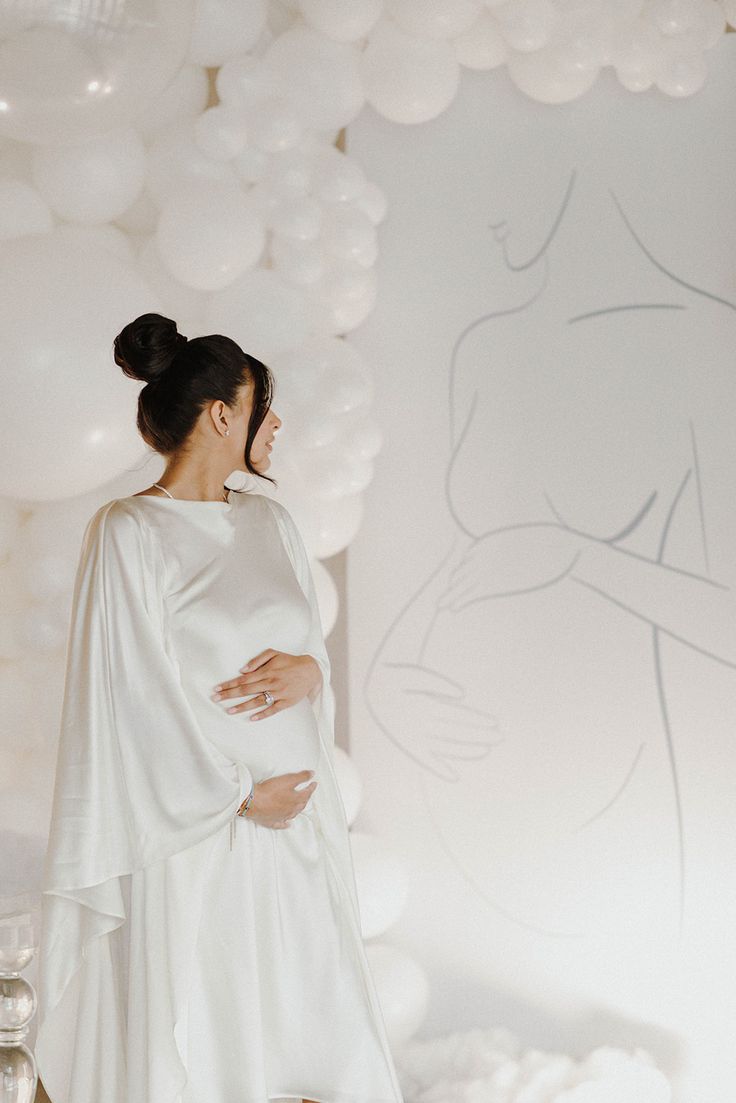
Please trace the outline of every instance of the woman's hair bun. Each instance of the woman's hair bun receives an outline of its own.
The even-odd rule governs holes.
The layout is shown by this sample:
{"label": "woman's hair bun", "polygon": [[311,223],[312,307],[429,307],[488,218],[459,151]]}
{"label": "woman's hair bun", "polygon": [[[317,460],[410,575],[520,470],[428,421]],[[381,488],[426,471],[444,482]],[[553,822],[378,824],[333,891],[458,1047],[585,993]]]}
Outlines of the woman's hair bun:
{"label": "woman's hair bun", "polygon": [[170,369],[178,353],[187,342],[187,337],[178,333],[175,321],[156,313],[145,313],[126,325],[114,339],[114,359],[127,376],[150,383],[157,380]]}

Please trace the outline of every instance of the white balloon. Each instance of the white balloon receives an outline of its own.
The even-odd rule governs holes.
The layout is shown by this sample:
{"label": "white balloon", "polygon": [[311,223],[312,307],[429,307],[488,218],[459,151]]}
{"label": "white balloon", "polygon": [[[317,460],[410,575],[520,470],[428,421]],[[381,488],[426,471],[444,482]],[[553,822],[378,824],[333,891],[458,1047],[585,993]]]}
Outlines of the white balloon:
{"label": "white balloon", "polygon": [[361,492],[353,495],[343,495],[338,499],[325,502],[315,501],[313,507],[315,534],[313,544],[316,552],[323,557],[332,556],[350,546],[362,525],[364,513],[364,496]]}
{"label": "white balloon", "polygon": [[245,108],[271,95],[278,94],[278,84],[272,80],[271,75],[265,67],[261,59],[251,55],[245,55],[228,60],[218,69],[215,80],[215,86],[220,101],[236,108]]}
{"label": "white balloon", "polygon": [[54,220],[50,207],[35,187],[21,180],[0,179],[0,240],[7,240],[22,237],[28,234],[42,234],[50,232],[54,225]]}
{"label": "white balloon", "polygon": [[121,215],[135,200],[143,189],[146,173],[146,151],[140,136],[132,127],[112,131],[79,144],[56,147],[39,147],[33,152],[32,173],[34,185],[57,214],[71,221],[95,224],[107,222]]}
{"label": "white balloon", "polygon": [[360,52],[351,43],[338,43],[309,28],[297,26],[278,37],[270,46],[264,58],[264,63],[271,77],[277,84],[306,126],[319,130],[344,127],[358,115],[366,99],[360,75]]}
{"label": "white balloon", "polygon": [[305,195],[278,199],[270,211],[268,223],[276,234],[302,242],[314,241],[319,236],[323,221],[323,211],[321,206],[313,197]]}
{"label": "white balloon", "polygon": [[275,151],[268,159],[265,176],[270,186],[280,194],[289,197],[308,194],[312,183],[313,173],[312,155],[303,145],[293,149],[289,149],[282,151]]}
{"label": "white balloon", "polygon": [[371,181],[367,183],[361,194],[354,201],[354,206],[368,215],[374,225],[378,225],[385,219],[388,205],[386,195],[378,185]]}
{"label": "white balloon", "polygon": [[408,883],[405,867],[401,861],[380,838],[360,831],[350,831],[350,841],[361,914],[361,931],[364,938],[372,938],[380,935],[397,922],[405,908],[408,897]]}
{"label": "white balloon", "polygon": [[346,205],[329,206],[324,213],[320,235],[323,247],[330,253],[339,258],[351,260],[366,266],[375,262],[377,247],[377,240],[375,228],[370,218],[360,210]]}
{"label": "white balloon", "polygon": [[[426,1018],[430,1000],[430,986],[426,972],[417,960],[395,947],[381,942],[371,942],[365,947],[370,969],[378,994],[387,1034],[393,1047],[399,1047],[408,1041],[419,1029]],[[525,1103],[532,1103],[530,1095],[524,1095]],[[476,1099],[486,1098],[477,1094]],[[539,1103],[544,1103],[540,1095]]]}
{"label": "white balloon", "polygon": [[9,179],[27,183],[30,182],[33,147],[28,144],[13,140],[8,138],[0,141],[0,179]]}
{"label": "white balloon", "polygon": [[61,20],[56,4],[33,4],[36,25],[23,29],[0,42],[0,100],[5,105],[0,115],[0,133],[24,141],[48,145],[74,144],[129,124],[168,85],[185,60],[192,24],[192,0],[156,0],[156,4],[142,4],[136,0],[117,0],[113,13],[94,20],[85,4],[66,6]]}
{"label": "white balloon", "polygon": [[314,283],[321,278],[324,271],[324,261],[321,248],[312,241],[299,241],[289,237],[282,237],[277,233],[273,233],[270,242],[270,256],[274,270],[286,280],[297,285],[304,286]]}
{"label": "white balloon", "polygon": [[327,202],[350,202],[362,195],[367,187],[367,178],[364,170],[358,161],[333,146],[326,146],[315,150],[312,159],[312,167],[311,190],[316,197]]}
{"label": "white balloon", "polygon": [[[0,422],[0,493],[15,499],[56,499],[82,492],[107,481],[140,457],[142,445],[135,426],[136,399],[140,385],[126,378],[112,359],[112,341],[123,325],[143,312],[160,310],[157,298],[132,265],[118,258],[110,250],[88,241],[83,252],[69,247],[68,237],[52,232],[0,244],[0,378],[6,395]],[[27,410],[33,409],[33,433],[28,432]]]}
{"label": "white balloon", "polygon": [[247,134],[245,119],[242,113],[225,104],[218,104],[205,110],[195,119],[193,132],[195,141],[201,151],[208,157],[220,161],[229,161],[242,151],[246,144]]}
{"label": "white balloon", "polygon": [[104,249],[131,266],[135,266],[136,256],[131,239],[123,231],[113,224],[109,223],[98,225],[84,225],[73,223],[60,223],[55,230],[55,236],[58,241],[66,244],[69,249],[83,256],[88,247]]}
{"label": "white balloon", "polygon": [[213,293],[209,298],[205,314],[205,321],[209,332],[223,333],[235,340],[244,351],[267,363],[278,354],[302,344],[310,334],[312,317],[308,299],[301,290],[286,283],[272,270],[258,267],[247,271],[221,291]]}
{"label": "white balloon", "polygon": [[508,56],[508,45],[501,31],[499,23],[490,12],[484,10],[469,30],[458,36],[454,41],[456,56],[460,64],[468,68],[480,70],[491,70],[503,64]]}
{"label": "white balloon", "polygon": [[[7,559],[19,535],[23,518],[22,511],[14,500],[4,497],[0,497],[0,562]],[[12,592],[7,586],[0,586],[0,592],[6,600]]]}
{"label": "white balloon", "polygon": [[409,35],[384,18],[374,28],[362,56],[362,74],[367,100],[375,110],[394,122],[415,123],[427,121],[441,114],[454,99],[458,87],[460,70],[453,46],[444,41]]}
{"label": "white balloon", "polygon": [[686,97],[699,91],[706,83],[708,72],[706,61],[702,52],[693,48],[686,39],[682,40],[673,39],[665,43],[655,71],[655,83],[662,92],[674,97]]}
{"label": "white balloon", "polygon": [[494,13],[503,34],[512,49],[523,52],[531,52],[541,49],[549,41],[558,17],[558,12],[551,0],[508,0],[508,2],[495,7]]}
{"label": "white balloon", "polygon": [[199,148],[194,135],[195,119],[187,118],[180,121],[154,139],[149,148],[146,189],[159,207],[163,207],[172,193],[188,182],[206,188],[212,182],[237,184],[237,177],[232,162],[219,161],[209,157]]}
{"label": "white balloon", "polygon": [[327,325],[332,332],[347,332],[357,327],[368,315],[374,307],[376,298],[376,271],[351,262],[331,258],[326,262],[323,277],[309,289],[310,297],[324,309],[322,324]]}
{"label": "white balloon", "polygon": [[259,101],[251,107],[248,113],[248,120],[250,139],[253,145],[269,153],[273,153],[293,148],[299,143],[304,132],[303,124],[294,108],[282,97],[269,97]]}
{"label": "white balloon", "polygon": [[433,0],[429,3],[425,0],[386,0],[386,11],[399,26],[410,34],[441,39],[454,38],[468,31],[477,20],[482,11],[482,0]]}
{"label": "white balloon", "polygon": [[137,198],[115,221],[117,226],[133,237],[150,236],[155,232],[159,214],[159,207],[145,187]]}
{"label": "white balloon", "polygon": [[661,32],[667,35],[680,35],[688,32],[698,23],[701,5],[698,0],[647,0],[646,13],[647,18],[651,19]]}
{"label": "white balloon", "polygon": [[189,59],[196,64],[206,67],[217,67],[227,60],[245,52],[256,44],[266,24],[267,0],[247,0],[247,4],[239,0],[195,0],[195,15],[189,47]]}
{"label": "white balloon", "polygon": [[562,50],[547,48],[533,53],[525,53],[515,52],[511,54],[507,63],[508,72],[515,85],[532,99],[549,104],[558,104],[574,100],[590,89],[596,81],[599,72],[599,68],[583,69],[567,61]]}
{"label": "white balloon", "polygon": [[181,282],[196,289],[214,291],[230,285],[243,271],[257,263],[265,247],[265,229],[257,211],[242,188],[228,183],[212,182],[207,186],[184,185],[170,196],[161,214],[155,236],[157,247],[162,260],[173,276]]}
{"label": "white balloon", "polygon": [[298,0],[298,6],[307,23],[315,29],[338,41],[353,42],[366,36],[380,16],[383,8],[383,0],[352,0],[348,3],[343,0]]}
{"label": "white balloon", "polygon": [[649,20],[638,19],[627,28],[620,31],[615,41],[611,57],[619,81],[628,91],[637,92],[647,90],[652,85],[662,51],[662,36]]}
{"label": "white balloon", "polygon": [[[154,291],[162,307],[163,315],[179,320],[203,315],[207,299],[207,293],[187,285],[176,279],[163,262],[158,251],[155,237],[151,236],[144,243],[138,257],[138,271]],[[184,328],[182,322],[182,331],[188,337],[193,336]]]}
{"label": "white balloon", "polygon": [[232,163],[233,168],[238,178],[247,184],[258,182],[265,177],[269,162],[269,158],[266,152],[251,145],[246,145],[244,149],[235,157]]}
{"label": "white balloon", "polygon": [[174,77],[162,91],[150,102],[145,105],[145,109],[135,117],[134,125],[145,141],[149,141],[155,136],[182,119],[191,119],[200,115],[206,108],[209,97],[209,83],[206,70],[200,66],[188,63],[181,67]]}

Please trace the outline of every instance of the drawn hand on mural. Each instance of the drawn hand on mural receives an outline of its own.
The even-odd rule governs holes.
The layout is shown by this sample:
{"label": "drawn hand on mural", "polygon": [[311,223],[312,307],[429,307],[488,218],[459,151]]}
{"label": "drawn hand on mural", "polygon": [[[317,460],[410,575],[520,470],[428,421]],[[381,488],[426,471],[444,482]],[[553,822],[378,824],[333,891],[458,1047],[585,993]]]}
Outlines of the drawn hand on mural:
{"label": "drawn hand on mural", "polygon": [[371,673],[369,690],[366,695],[371,713],[386,735],[407,755],[440,779],[456,782],[460,777],[451,760],[471,760],[484,758],[500,740],[489,739],[487,733],[497,729],[496,719],[488,712],[465,704],[462,699],[467,691],[458,682],[427,666],[419,663],[381,661],[376,664]]}
{"label": "drawn hand on mural", "polygon": [[495,531],[474,541],[450,573],[448,586],[439,599],[437,607],[457,612],[473,603],[494,598],[515,596],[553,585],[565,578],[577,563],[586,539],[556,522],[519,525]]}

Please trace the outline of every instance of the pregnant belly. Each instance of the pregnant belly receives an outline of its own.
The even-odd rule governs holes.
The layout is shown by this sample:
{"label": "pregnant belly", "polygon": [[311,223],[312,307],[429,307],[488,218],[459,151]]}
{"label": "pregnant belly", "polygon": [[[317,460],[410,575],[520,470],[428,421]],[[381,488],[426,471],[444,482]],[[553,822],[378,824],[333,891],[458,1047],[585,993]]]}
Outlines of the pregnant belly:
{"label": "pregnant belly", "polygon": [[[208,701],[204,703],[207,720],[206,733],[217,748],[229,758],[246,764],[256,782],[281,774],[308,769],[316,771],[319,758],[320,744],[316,718],[310,701],[305,697],[294,705],[255,722],[249,720],[255,710],[227,715],[222,705]],[[231,698],[224,702],[228,708],[244,699]]]}

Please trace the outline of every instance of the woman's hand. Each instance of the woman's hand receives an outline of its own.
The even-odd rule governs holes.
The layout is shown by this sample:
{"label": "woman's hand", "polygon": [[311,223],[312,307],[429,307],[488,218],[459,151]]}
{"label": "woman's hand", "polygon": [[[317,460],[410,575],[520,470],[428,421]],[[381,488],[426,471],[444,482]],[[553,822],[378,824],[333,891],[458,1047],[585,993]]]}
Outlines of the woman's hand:
{"label": "woman's hand", "polygon": [[315,781],[302,789],[296,791],[295,786],[313,777],[314,771],[304,770],[280,775],[254,784],[254,795],[246,813],[242,818],[251,819],[264,826],[278,829],[287,828],[290,821],[305,808],[319,782]]}
{"label": "woman's hand", "polygon": [[577,563],[588,539],[560,525],[540,523],[519,526],[494,532],[475,541],[451,572],[448,585],[437,606],[455,613],[471,604],[493,598],[518,595],[551,586],[563,580]]}
{"label": "woman's hand", "polygon": [[[217,701],[234,697],[238,698],[268,691],[274,699],[274,704],[251,715],[250,720],[257,720],[292,706],[309,694],[321,682],[322,673],[318,663],[311,655],[294,655],[269,648],[257,655],[241,668],[240,676],[221,683],[216,687],[211,699]],[[260,696],[227,708],[228,713],[234,714],[259,708],[265,702]]]}

